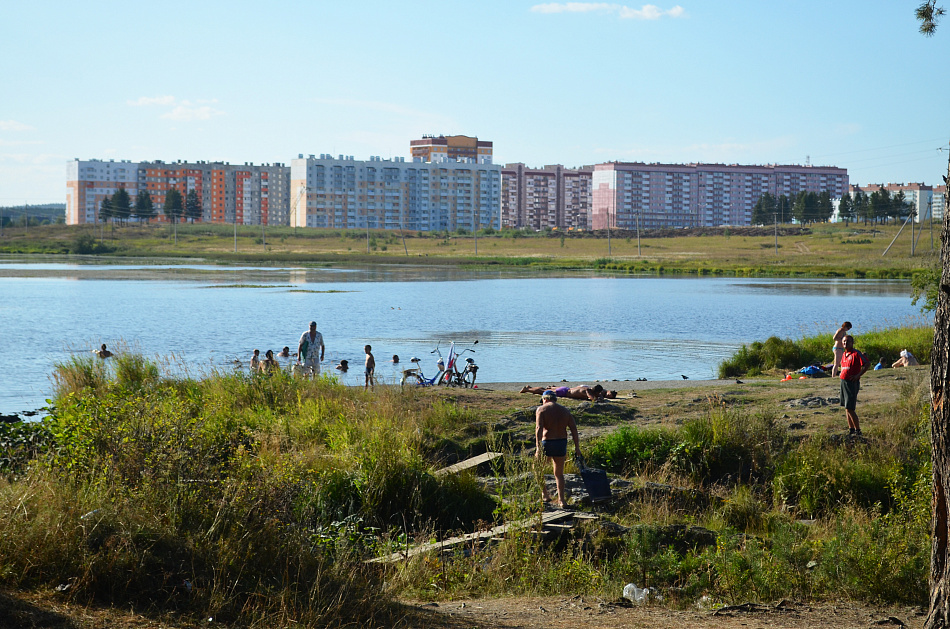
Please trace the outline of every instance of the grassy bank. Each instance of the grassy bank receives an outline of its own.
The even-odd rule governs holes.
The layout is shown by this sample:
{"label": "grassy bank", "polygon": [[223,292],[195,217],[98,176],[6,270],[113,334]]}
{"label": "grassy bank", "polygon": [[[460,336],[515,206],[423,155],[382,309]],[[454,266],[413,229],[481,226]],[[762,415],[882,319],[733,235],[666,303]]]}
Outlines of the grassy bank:
{"label": "grassy bank", "polygon": [[[734,355],[719,366],[718,373],[720,378],[727,378],[793,371],[814,363],[827,364],[834,360],[831,348],[833,344],[832,334],[822,334],[794,340],[775,337],[742,346]],[[921,323],[920,325],[871,330],[860,334],[855,333],[855,347],[868,356],[874,365],[881,358],[888,367],[900,357],[900,350],[907,349],[923,364],[929,364],[933,341],[933,326]]]}
{"label": "grassy bank", "polygon": [[[671,605],[780,599],[817,600],[845,597],[874,603],[926,603],[930,484],[926,382],[920,377],[903,380],[896,403],[886,405],[866,428],[867,440],[848,440],[825,434],[793,435],[772,406],[755,407],[709,396],[700,413],[662,427],[641,427],[634,408],[608,406],[603,417],[576,409],[581,424],[602,426],[602,435],[583,444],[589,461],[628,481],[601,522],[549,541],[524,532],[483,548],[467,548],[444,558],[421,556],[393,567],[368,570],[361,561],[409,544],[539,513],[530,411],[482,400],[478,411],[438,390],[381,389],[370,394],[331,382],[215,373],[196,379],[171,378],[141,357],[128,355],[104,362],[81,357],[57,369],[56,411],[44,423],[0,427],[0,584],[15,589],[61,588],[71,601],[131,606],[149,613],[179,612],[189,617],[253,626],[322,626],[348,624],[391,627],[407,612],[393,601],[401,596],[438,600],[464,596],[553,593],[602,595],[614,600],[627,581],[659,589]],[[471,475],[434,476],[433,468],[488,448],[507,452],[487,485]]]}
{"label": "grassy bank", "polygon": [[177,228],[177,242],[171,225],[115,227],[50,225],[28,230],[8,228],[0,240],[0,253],[200,258],[227,262],[305,264],[350,263],[499,265],[561,269],[598,269],[624,273],[721,275],[759,277],[801,277],[909,278],[931,265],[936,255],[930,248],[929,231],[920,235],[913,256],[909,231],[900,237],[886,255],[882,255],[898,231],[898,227],[829,224],[808,227],[782,226],[777,237],[769,228],[734,228],[642,231],[640,239],[635,232],[528,232],[519,230],[485,231],[478,234],[381,231],[272,228],[239,227],[236,240],[232,225],[181,224]]}

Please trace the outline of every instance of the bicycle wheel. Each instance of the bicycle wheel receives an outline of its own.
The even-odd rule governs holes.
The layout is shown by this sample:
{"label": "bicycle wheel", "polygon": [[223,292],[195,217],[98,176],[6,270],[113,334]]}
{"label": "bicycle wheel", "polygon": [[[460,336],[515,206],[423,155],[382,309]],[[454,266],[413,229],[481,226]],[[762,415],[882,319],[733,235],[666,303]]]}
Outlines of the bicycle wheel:
{"label": "bicycle wheel", "polygon": [[462,377],[463,386],[466,388],[471,388],[474,386],[476,378],[476,372],[470,370],[466,370]]}
{"label": "bicycle wheel", "polygon": [[407,374],[403,374],[401,381],[401,385],[404,386],[407,384],[412,385],[422,385],[424,381],[419,374],[415,373],[409,373]]}

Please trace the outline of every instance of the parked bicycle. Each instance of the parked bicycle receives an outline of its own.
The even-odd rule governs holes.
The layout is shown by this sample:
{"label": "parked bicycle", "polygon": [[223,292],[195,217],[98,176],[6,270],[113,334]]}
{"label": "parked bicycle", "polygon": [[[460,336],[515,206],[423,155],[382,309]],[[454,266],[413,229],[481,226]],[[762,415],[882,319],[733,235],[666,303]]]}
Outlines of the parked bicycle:
{"label": "parked bicycle", "polygon": [[[468,348],[456,353],[454,341],[450,347],[448,361],[443,377],[439,382],[444,385],[451,386],[459,386],[467,388],[474,388],[477,375],[478,367],[475,363],[474,359],[470,357],[465,358],[465,367],[461,370],[458,369],[458,359],[466,352],[474,352],[474,348]],[[477,339],[473,344],[474,345],[478,343]],[[440,350],[437,346],[436,351]],[[441,352],[439,354],[441,360]]]}
{"label": "parked bicycle", "polygon": [[[403,387],[407,384],[421,386],[433,386],[439,382],[445,372],[445,363],[440,353],[439,358],[437,363],[438,373],[430,379],[425,377],[421,364],[421,359],[416,356],[409,359],[416,367],[403,370],[400,383]],[[430,353],[436,353],[436,350]]]}

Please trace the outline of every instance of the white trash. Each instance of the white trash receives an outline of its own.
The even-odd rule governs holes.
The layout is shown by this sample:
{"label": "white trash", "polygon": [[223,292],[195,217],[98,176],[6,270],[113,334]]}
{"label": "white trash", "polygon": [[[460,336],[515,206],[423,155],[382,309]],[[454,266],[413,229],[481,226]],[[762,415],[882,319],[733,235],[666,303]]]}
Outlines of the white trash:
{"label": "white trash", "polygon": [[623,587],[623,597],[635,603],[642,603],[646,600],[650,593],[650,588],[639,589],[634,583],[629,583]]}

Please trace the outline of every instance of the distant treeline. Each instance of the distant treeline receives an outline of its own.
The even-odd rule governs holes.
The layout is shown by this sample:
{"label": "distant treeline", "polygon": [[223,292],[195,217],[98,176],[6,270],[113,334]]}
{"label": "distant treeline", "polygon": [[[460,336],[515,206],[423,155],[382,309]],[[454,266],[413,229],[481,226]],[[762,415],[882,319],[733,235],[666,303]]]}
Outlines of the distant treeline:
{"label": "distant treeline", "polygon": [[28,219],[30,225],[57,223],[65,223],[65,203],[49,203],[47,204],[8,206],[0,206],[0,221],[5,225],[23,225]]}

